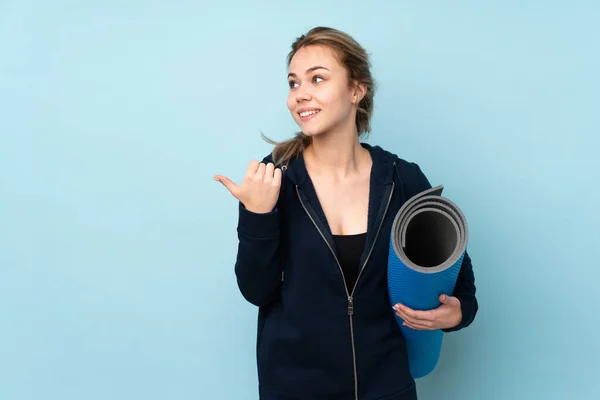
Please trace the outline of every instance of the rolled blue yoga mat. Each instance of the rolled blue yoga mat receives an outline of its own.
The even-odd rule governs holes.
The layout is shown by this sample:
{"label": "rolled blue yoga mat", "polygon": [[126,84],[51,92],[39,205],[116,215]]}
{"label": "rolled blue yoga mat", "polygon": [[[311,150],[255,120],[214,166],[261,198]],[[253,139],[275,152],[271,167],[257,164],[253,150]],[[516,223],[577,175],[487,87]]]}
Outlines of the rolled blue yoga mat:
{"label": "rolled blue yoga mat", "polygon": [[[467,222],[461,210],[451,201],[441,196],[444,186],[438,186],[422,192],[409,199],[398,212],[393,223],[390,239],[388,263],[388,289],[391,306],[400,303],[416,310],[429,310],[440,306],[439,296],[443,294],[452,295],[464,256],[466,249],[468,234]],[[437,364],[441,350],[444,331],[438,330],[414,330],[402,325],[403,320],[396,315],[396,320],[405,337],[409,359],[411,373],[414,378],[420,378],[430,373]]]}

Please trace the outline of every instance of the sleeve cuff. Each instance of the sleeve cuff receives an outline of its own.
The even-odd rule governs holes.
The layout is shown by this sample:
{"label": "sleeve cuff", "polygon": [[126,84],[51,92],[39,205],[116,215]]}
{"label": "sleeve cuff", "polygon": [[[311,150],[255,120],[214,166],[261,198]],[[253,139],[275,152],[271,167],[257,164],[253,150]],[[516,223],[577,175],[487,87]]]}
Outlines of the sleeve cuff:
{"label": "sleeve cuff", "polygon": [[277,208],[270,212],[266,213],[255,213],[246,209],[240,201],[239,208],[238,231],[239,231],[249,236],[256,237],[268,237],[279,234],[279,212]]}

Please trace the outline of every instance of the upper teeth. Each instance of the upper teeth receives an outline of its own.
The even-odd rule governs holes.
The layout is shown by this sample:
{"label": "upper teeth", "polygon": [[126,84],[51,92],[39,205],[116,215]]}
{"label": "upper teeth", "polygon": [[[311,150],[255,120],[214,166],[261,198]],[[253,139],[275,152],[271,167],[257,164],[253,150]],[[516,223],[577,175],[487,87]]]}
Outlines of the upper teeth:
{"label": "upper teeth", "polygon": [[308,111],[300,113],[301,118],[302,117],[305,117],[310,115],[315,114],[320,111],[316,110],[311,110],[313,111]]}

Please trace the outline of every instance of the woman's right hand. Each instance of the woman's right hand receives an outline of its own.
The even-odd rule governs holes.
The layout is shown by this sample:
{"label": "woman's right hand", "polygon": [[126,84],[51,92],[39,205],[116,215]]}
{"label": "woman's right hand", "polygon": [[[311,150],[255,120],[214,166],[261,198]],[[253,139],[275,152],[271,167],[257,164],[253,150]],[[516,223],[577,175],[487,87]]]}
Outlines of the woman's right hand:
{"label": "woman's right hand", "polygon": [[215,175],[214,179],[225,186],[233,196],[241,202],[247,210],[256,213],[267,213],[273,210],[277,202],[281,185],[282,175],[281,169],[275,168],[273,163],[266,164],[253,160],[249,165],[242,183],[238,185],[228,178],[221,175]]}

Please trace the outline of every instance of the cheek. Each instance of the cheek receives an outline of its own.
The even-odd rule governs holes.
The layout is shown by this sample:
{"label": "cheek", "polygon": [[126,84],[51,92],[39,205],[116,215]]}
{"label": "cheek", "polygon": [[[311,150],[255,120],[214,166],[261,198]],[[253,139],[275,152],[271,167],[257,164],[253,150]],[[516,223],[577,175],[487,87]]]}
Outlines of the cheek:
{"label": "cheek", "polygon": [[333,113],[341,117],[345,117],[350,110],[351,106],[347,93],[343,89],[337,88],[333,90],[324,91],[320,99],[321,104],[326,105],[329,110]]}
{"label": "cheek", "polygon": [[335,107],[337,109],[345,109],[347,105],[348,101],[348,94],[346,89],[337,85],[332,85],[319,92],[319,98],[323,103],[327,104],[331,107]]}
{"label": "cheek", "polygon": [[288,94],[287,101],[287,106],[289,111],[293,113],[294,110],[296,106],[296,102],[294,97],[292,93],[291,92]]}

